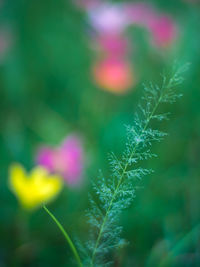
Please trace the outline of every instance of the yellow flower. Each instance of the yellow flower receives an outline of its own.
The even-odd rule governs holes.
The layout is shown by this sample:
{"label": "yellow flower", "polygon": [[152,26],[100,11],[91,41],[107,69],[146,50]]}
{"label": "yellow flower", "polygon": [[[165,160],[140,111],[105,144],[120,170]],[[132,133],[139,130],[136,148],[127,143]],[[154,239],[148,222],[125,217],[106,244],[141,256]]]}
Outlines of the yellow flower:
{"label": "yellow flower", "polygon": [[36,208],[43,204],[48,202],[54,198],[60,191],[62,187],[62,181],[60,177],[56,175],[49,175],[48,171],[44,168],[39,166],[35,167],[28,175],[24,168],[19,164],[13,164],[10,168],[10,187],[13,192],[17,197],[24,208],[31,209]]}

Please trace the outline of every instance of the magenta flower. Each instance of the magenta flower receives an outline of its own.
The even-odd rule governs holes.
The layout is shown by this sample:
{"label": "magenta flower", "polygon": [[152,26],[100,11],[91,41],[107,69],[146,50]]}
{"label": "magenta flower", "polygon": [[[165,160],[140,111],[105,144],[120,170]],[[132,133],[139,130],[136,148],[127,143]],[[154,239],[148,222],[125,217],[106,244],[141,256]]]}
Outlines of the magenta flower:
{"label": "magenta flower", "polygon": [[175,25],[170,17],[164,16],[159,16],[153,20],[149,25],[150,32],[151,32],[153,37],[153,41],[155,44],[156,45],[160,47],[164,47],[172,43],[176,36],[177,32]]}
{"label": "magenta flower", "polygon": [[128,4],[125,9],[130,24],[136,24],[145,28],[152,34],[153,43],[157,46],[162,47],[164,47],[172,43],[176,36],[177,32],[176,27],[174,23],[170,17],[162,14],[159,12],[153,9],[150,5],[142,3],[136,3],[132,4]]}
{"label": "magenta flower", "polygon": [[43,166],[53,173],[57,173],[61,175],[69,185],[75,185],[79,183],[82,175],[83,167],[83,151],[82,144],[80,140],[77,136],[71,135],[64,140],[64,141],[61,145],[61,146],[57,148],[45,147],[41,147],[39,151],[38,152],[36,160],[39,165]]}
{"label": "magenta flower", "polygon": [[98,35],[96,39],[96,42],[99,49],[102,53],[106,56],[110,58],[125,58],[128,53],[129,49],[129,45],[128,41],[123,35],[117,34],[104,34],[102,35]]}
{"label": "magenta flower", "polygon": [[132,4],[128,4],[125,9],[128,17],[129,19],[129,23],[132,24],[136,24],[145,28],[152,34],[153,43],[157,46],[162,47],[164,47],[172,43],[176,36],[177,32],[175,25],[171,18],[167,16],[161,14],[157,11],[147,4],[141,3],[136,3]]}

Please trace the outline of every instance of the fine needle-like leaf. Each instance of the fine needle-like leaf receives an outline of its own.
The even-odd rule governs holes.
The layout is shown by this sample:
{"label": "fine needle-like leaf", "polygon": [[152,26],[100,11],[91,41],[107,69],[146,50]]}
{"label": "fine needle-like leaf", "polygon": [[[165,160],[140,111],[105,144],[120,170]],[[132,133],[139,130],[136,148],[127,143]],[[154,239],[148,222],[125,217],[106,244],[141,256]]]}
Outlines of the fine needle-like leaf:
{"label": "fine needle-like leaf", "polygon": [[126,146],[121,158],[117,158],[113,152],[110,156],[109,161],[111,169],[111,175],[106,180],[103,176],[99,178],[97,183],[93,185],[94,191],[96,195],[94,200],[91,196],[90,201],[91,207],[88,213],[89,222],[91,226],[91,239],[85,244],[89,255],[85,266],[109,266],[108,258],[113,249],[122,246],[124,242],[120,237],[122,229],[117,223],[121,211],[130,205],[135,195],[135,183],[136,179],[140,179],[145,175],[152,173],[152,169],[146,169],[142,167],[138,167],[139,162],[155,156],[151,151],[152,144],[156,141],[161,141],[167,134],[151,127],[149,123],[153,120],[161,121],[167,118],[168,113],[157,113],[157,109],[161,103],[173,103],[182,95],[177,93],[175,87],[182,83],[183,79],[182,75],[187,68],[187,64],[182,67],[177,69],[168,80],[164,75],[162,85],[160,86],[151,84],[144,87],[145,95],[144,93],[143,102],[139,106],[139,112],[135,116],[134,122],[133,126],[127,126],[127,139]]}

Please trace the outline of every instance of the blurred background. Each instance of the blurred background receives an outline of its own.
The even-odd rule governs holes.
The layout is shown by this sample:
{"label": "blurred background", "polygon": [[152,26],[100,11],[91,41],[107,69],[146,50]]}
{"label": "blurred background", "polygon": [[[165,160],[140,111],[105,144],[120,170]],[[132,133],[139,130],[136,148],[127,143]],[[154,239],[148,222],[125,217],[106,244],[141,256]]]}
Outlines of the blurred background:
{"label": "blurred background", "polygon": [[[45,147],[49,149],[49,155],[42,155],[51,161],[53,170],[65,177],[61,192],[47,205],[66,228],[71,237],[87,239],[89,231],[85,215],[88,204],[88,193],[91,188],[91,181],[98,180],[98,170],[102,169],[106,176],[108,172],[107,155],[112,150],[119,156],[124,149],[125,131],[124,124],[131,124],[138,102],[142,98],[142,83],[151,81],[160,84],[162,80],[161,73],[165,70],[169,75],[175,60],[180,64],[191,63],[183,84],[180,89],[184,96],[174,105],[161,107],[161,111],[171,111],[170,120],[161,123],[160,129],[170,133],[162,143],[155,144],[153,151],[159,157],[144,163],[156,172],[143,180],[133,205],[121,215],[120,224],[124,226],[123,236],[130,244],[115,254],[115,266],[200,266],[200,110],[199,106],[200,100],[200,4],[198,0],[121,1],[105,2],[101,1],[45,0],[0,0],[0,267],[19,266],[41,267],[60,266],[77,266],[72,260],[72,254],[62,235],[43,209],[38,206],[33,209],[24,208],[20,203],[21,192],[10,190],[9,181],[9,168],[13,162],[21,163],[28,172],[37,165],[44,163],[38,155]],[[69,140],[73,136],[77,142],[72,142],[64,147],[64,140]],[[62,147],[68,156],[61,157]],[[75,166],[70,177],[71,165]],[[68,167],[63,171],[65,160]],[[73,154],[73,163],[68,159]]]}

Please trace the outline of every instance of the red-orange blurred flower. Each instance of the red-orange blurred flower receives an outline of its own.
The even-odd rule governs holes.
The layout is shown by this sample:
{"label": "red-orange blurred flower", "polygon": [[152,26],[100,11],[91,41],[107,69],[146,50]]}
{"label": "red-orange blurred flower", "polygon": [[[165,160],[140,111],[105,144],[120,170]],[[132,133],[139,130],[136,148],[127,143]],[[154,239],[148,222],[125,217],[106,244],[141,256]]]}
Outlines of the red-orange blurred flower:
{"label": "red-orange blurred flower", "polygon": [[94,76],[96,82],[99,86],[108,91],[113,92],[117,94],[122,94],[126,92],[134,83],[133,71],[130,66],[125,60],[107,59],[103,59],[103,60],[96,63],[93,68]]}

